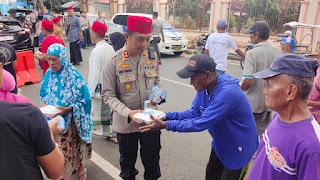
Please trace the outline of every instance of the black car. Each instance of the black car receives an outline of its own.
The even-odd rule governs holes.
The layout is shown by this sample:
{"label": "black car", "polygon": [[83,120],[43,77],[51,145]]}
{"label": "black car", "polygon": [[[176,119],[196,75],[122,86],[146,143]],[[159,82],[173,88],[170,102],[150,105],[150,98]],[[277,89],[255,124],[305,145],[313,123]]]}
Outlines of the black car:
{"label": "black car", "polygon": [[32,43],[30,35],[30,33],[26,30],[24,28],[17,20],[11,17],[1,16],[0,17],[0,42],[4,42],[9,44],[13,46],[15,50],[25,50],[30,49],[28,50],[33,50]]}

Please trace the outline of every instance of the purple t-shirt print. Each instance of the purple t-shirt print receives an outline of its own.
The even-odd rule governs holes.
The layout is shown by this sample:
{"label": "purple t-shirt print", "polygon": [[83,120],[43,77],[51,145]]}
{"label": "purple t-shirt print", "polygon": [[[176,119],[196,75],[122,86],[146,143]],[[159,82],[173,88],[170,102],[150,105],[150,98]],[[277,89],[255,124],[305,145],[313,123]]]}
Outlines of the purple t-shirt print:
{"label": "purple t-shirt print", "polygon": [[294,180],[298,179],[313,180],[320,180],[320,126],[316,121],[313,116],[307,119],[294,123],[285,123],[279,119],[279,115],[277,112],[274,116],[272,121],[262,136],[261,141],[254,163],[252,170],[249,176],[249,180]]}

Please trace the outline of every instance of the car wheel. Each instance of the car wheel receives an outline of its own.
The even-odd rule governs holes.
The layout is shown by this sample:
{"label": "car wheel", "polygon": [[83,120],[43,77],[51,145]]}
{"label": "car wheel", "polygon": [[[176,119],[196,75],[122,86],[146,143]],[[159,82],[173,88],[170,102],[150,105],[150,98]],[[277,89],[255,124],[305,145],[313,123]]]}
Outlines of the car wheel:
{"label": "car wheel", "polygon": [[182,54],[184,52],[180,51],[182,52],[174,52],[174,54],[178,56]]}

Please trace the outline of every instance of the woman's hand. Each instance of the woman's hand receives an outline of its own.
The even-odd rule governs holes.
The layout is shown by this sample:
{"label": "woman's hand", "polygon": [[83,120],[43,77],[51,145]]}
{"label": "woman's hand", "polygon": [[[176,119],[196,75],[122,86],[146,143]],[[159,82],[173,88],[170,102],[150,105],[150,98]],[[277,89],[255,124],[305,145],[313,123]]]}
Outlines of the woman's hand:
{"label": "woman's hand", "polygon": [[73,107],[72,109],[72,106],[68,107],[58,107],[56,108],[60,110],[60,112],[56,115],[61,115],[62,116],[66,114],[71,111],[72,111]]}
{"label": "woman's hand", "polygon": [[40,106],[41,107],[39,108],[44,107],[46,106],[46,102],[44,101],[43,101]]}

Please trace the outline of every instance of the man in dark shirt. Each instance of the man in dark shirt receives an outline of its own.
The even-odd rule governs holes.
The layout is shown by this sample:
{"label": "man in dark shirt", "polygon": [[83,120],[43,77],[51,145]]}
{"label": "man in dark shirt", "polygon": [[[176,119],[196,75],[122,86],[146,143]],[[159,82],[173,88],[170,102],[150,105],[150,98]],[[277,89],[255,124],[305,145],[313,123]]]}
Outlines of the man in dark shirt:
{"label": "man in dark shirt", "polygon": [[[64,158],[63,154],[58,147],[53,141],[53,136],[58,134],[62,129],[57,129],[57,118],[54,124],[50,125],[50,129],[46,120],[38,108],[30,104],[12,103],[4,101],[0,101],[0,148],[0,169],[1,179],[32,179],[34,180],[43,179],[39,166],[39,164],[50,179],[58,179],[62,173],[64,165]],[[0,53],[0,87],[2,86],[3,76],[2,72],[4,59],[2,53]],[[49,132],[52,128],[52,134]]]}
{"label": "man in dark shirt", "polygon": [[[3,69],[4,69],[11,73],[15,80],[16,82],[16,75],[15,68],[17,64],[17,57],[15,51],[15,49],[9,44],[2,42],[0,42],[0,51],[4,52],[5,54],[5,60],[3,65]],[[17,85],[16,85],[14,90],[10,92],[17,94]]]}

